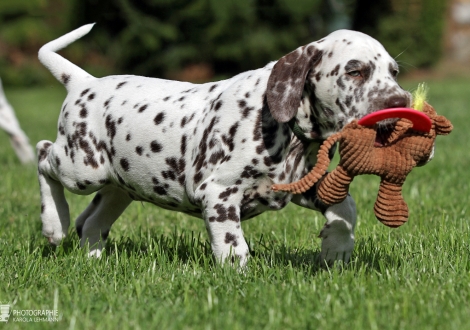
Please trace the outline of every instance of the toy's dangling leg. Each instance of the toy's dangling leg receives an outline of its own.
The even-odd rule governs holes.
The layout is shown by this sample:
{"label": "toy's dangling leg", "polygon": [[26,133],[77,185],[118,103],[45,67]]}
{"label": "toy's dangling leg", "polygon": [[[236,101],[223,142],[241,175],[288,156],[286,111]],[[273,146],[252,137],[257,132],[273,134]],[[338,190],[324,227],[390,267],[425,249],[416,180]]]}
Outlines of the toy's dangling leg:
{"label": "toy's dangling leg", "polygon": [[328,173],[320,183],[317,193],[318,198],[326,205],[332,205],[340,203],[348,196],[349,186],[353,179],[343,168],[341,165],[338,165],[332,172]]}
{"label": "toy's dangling leg", "polygon": [[315,185],[314,184],[318,182],[326,172],[330,163],[329,151],[332,149],[335,144],[341,137],[341,133],[336,133],[331,136],[326,140],[321,145],[317,155],[317,162],[313,169],[306,175],[301,179],[295,182],[290,183],[286,184],[275,184],[271,187],[273,191],[284,191],[296,194],[300,194],[305,192]]}
{"label": "toy's dangling leg", "polygon": [[374,207],[374,211],[377,219],[387,226],[395,228],[400,226],[408,220],[408,207],[402,196],[402,184],[394,184],[383,180],[380,184],[377,198]]}

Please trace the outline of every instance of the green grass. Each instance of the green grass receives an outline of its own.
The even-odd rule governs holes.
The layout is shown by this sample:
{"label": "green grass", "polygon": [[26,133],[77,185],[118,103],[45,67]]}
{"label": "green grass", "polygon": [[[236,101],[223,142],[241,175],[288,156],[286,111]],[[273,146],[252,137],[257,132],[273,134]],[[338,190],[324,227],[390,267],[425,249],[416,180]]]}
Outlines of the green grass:
{"label": "green grass", "polygon": [[[372,211],[379,179],[369,176],[356,178],[351,188],[359,209],[355,251],[350,264],[343,269],[321,270],[315,262],[320,243],[317,235],[325,220],[317,213],[291,205],[279,212],[269,212],[242,224],[253,255],[245,272],[215,265],[211,258],[207,235],[202,221],[182,214],[161,210],[149,204],[133,203],[113,227],[104,256],[99,260],[87,258],[85,252],[78,247],[78,238],[73,232],[59,248],[50,248],[41,234],[39,193],[35,168],[20,166],[5,135],[0,135],[0,303],[11,303],[14,310],[58,309],[60,321],[53,322],[14,323],[12,315],[8,324],[0,324],[1,329],[325,329],[470,329],[470,260],[469,184],[470,180],[469,125],[470,83],[464,80],[430,81],[430,102],[453,122],[455,131],[448,137],[438,137],[435,159],[425,167],[414,169],[405,183],[404,194],[410,209],[410,222],[398,229],[389,229],[376,220]],[[6,91],[33,145],[42,139],[55,140],[57,116],[66,91],[55,85],[48,88]],[[92,198],[68,194],[72,218],[76,217]],[[416,83],[406,83],[404,87],[413,88]]]}

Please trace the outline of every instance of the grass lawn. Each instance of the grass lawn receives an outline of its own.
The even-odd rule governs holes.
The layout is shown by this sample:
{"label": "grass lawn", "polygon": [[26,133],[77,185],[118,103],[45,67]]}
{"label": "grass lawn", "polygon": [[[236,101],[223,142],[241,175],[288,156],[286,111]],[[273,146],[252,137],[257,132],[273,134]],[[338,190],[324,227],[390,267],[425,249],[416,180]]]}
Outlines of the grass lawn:
{"label": "grass lawn", "polygon": [[[105,255],[99,260],[87,258],[85,252],[78,247],[78,237],[73,231],[60,247],[51,249],[41,234],[39,191],[35,167],[20,166],[5,134],[0,135],[0,304],[11,304],[11,310],[58,310],[57,322],[34,322],[35,318],[11,316],[8,323],[0,325],[1,329],[323,329],[470,329],[470,232],[469,205],[470,127],[466,127],[470,117],[470,81],[450,79],[430,82],[430,101],[440,114],[446,115],[454,124],[454,132],[446,137],[438,137],[435,159],[426,166],[413,170],[405,183],[404,194],[410,209],[410,221],[399,229],[389,229],[374,219],[373,208],[379,178],[369,176],[356,178],[350,189],[358,205],[356,244],[351,263],[343,269],[320,270],[315,261],[320,245],[318,234],[324,221],[320,214],[291,205],[278,212],[268,212],[242,224],[253,255],[245,273],[213,264],[203,221],[178,213],[162,210],[149,204],[133,203],[112,228]],[[57,117],[66,91],[59,84],[43,88],[5,91],[33,145],[42,139],[55,140]],[[68,194],[72,220],[82,211],[93,197]],[[413,81],[403,85],[410,89],[417,85]]]}

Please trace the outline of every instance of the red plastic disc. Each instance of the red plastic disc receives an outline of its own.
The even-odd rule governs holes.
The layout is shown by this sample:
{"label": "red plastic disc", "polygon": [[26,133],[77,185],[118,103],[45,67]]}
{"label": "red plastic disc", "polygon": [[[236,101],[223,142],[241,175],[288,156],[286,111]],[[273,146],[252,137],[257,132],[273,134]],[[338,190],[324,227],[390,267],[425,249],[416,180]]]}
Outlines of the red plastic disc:
{"label": "red plastic disc", "polygon": [[408,108],[392,108],[388,109],[385,109],[374,112],[365,116],[358,121],[358,124],[365,126],[372,126],[379,121],[386,119],[393,118],[405,118],[410,120],[413,124],[413,129],[418,131],[427,132],[431,131],[432,123],[429,117],[424,113],[420,111],[414,109]]}

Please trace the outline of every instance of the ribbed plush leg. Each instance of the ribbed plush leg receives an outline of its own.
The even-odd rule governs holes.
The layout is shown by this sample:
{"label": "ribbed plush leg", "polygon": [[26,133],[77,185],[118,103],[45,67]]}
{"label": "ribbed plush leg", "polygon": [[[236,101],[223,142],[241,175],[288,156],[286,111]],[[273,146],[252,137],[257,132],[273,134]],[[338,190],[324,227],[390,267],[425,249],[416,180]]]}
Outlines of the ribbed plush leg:
{"label": "ribbed plush leg", "polygon": [[326,176],[321,182],[318,189],[317,194],[318,197],[324,204],[329,205],[337,204],[343,201],[347,197],[349,186],[353,179],[339,164],[335,169]]}
{"label": "ribbed plush leg", "polygon": [[380,221],[385,225],[391,227],[398,227],[405,223],[408,219],[408,207],[402,196],[402,184],[394,184],[384,181],[382,181],[380,185],[378,195],[374,207],[374,211],[377,218]]}

